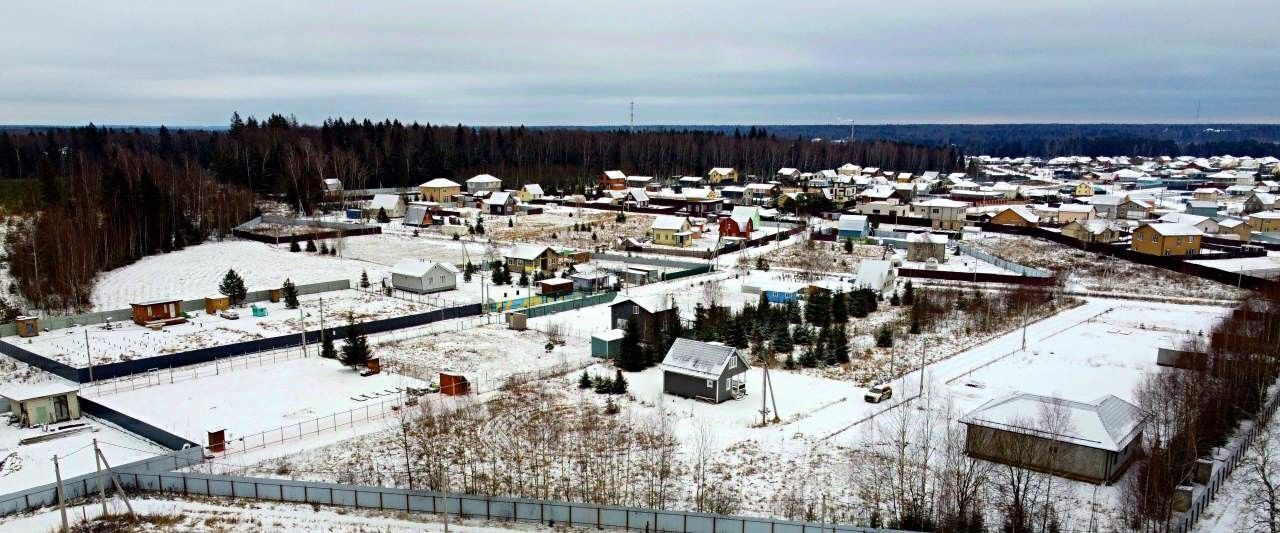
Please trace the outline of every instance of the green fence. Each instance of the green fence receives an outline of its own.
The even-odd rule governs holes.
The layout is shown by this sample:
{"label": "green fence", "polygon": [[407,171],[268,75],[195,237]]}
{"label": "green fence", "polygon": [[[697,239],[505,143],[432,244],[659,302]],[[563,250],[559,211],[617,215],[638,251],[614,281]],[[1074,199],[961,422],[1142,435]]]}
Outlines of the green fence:
{"label": "green fence", "polygon": [[707,264],[706,264],[686,269],[667,272],[663,277],[664,280],[672,280],[706,273],[711,271],[711,267]]}
{"label": "green fence", "polygon": [[567,299],[554,302],[526,308],[521,311],[529,318],[534,318],[606,303],[611,302],[615,297],[617,293],[610,291],[590,295],[572,299]]}

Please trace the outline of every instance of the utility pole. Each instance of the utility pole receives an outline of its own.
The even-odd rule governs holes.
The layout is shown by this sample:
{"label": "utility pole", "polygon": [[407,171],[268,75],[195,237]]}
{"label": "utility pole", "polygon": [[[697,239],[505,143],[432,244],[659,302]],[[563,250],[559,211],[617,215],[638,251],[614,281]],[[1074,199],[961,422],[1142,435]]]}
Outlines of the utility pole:
{"label": "utility pole", "polygon": [[[112,481],[118,493],[124,501],[130,517],[132,518],[136,518],[130,502],[127,495],[116,476],[111,470],[111,466],[100,449],[95,447],[95,453],[101,460],[104,466],[106,467],[108,475]],[[210,464],[210,468],[212,468],[212,464]]]}
{"label": "utility pole", "polygon": [[921,354],[921,363],[919,381],[919,390],[918,395],[922,397],[923,393],[925,377],[927,346],[928,342],[926,338],[922,343]]}
{"label": "utility pole", "polygon": [[634,101],[630,101],[630,113],[629,126],[628,133],[634,133]]}
{"label": "utility pole", "polygon": [[308,356],[307,349],[307,344],[305,324],[305,316],[302,305],[299,305],[300,325],[300,338],[302,351],[304,358]]}
{"label": "utility pole", "polygon": [[69,531],[69,527],[65,503],[64,493],[58,457],[55,453],[52,458],[55,470],[56,488],[56,492],[59,510],[61,515],[62,527],[62,531]]}
{"label": "utility pole", "polygon": [[1027,312],[1027,307],[1028,306],[1024,305],[1023,310],[1023,319],[1021,341],[1021,347],[1022,351],[1026,351],[1026,337],[1028,321]]}
{"label": "utility pole", "polygon": [[102,476],[102,464],[97,452],[98,447],[96,437],[93,441],[95,460],[96,478],[98,486],[100,499],[101,500],[103,516],[107,516],[108,512],[105,493],[105,481]]}
{"label": "utility pole", "polygon": [[85,336],[86,354],[88,361],[89,379],[90,383],[94,381],[93,374],[93,363],[89,341],[89,334],[87,324],[84,332]]}

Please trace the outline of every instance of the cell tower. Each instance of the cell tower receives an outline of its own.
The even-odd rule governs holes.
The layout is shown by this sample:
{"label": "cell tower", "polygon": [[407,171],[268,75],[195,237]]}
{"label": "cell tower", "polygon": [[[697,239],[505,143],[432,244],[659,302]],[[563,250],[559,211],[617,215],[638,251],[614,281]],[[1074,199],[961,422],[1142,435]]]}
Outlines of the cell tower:
{"label": "cell tower", "polygon": [[634,129],[634,101],[630,101],[630,111],[629,130],[628,128],[629,133],[633,133]]}

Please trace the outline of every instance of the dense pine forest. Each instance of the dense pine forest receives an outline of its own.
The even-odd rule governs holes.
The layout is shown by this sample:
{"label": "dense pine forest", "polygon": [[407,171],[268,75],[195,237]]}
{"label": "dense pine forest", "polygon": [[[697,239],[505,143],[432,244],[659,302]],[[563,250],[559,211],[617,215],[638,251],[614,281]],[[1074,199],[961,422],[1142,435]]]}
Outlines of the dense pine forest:
{"label": "dense pine forest", "polygon": [[73,310],[87,308],[95,275],[152,254],[167,252],[225,234],[230,228],[253,215],[255,197],[270,197],[311,213],[320,199],[322,179],[338,178],[348,189],[415,185],[435,177],[466,178],[483,172],[499,176],[510,189],[532,181],[552,190],[574,191],[589,187],[601,170],[612,169],[652,176],[703,175],[713,166],[735,166],[745,175],[771,176],[780,167],[831,169],[848,162],[911,172],[960,169],[963,157],[959,150],[885,141],[838,143],[780,138],[761,128],[743,132],[582,130],[578,129],[482,128],[331,119],[318,126],[303,125],[279,114],[261,120],[234,115],[225,131],[81,127],[0,131],[0,198],[7,212],[30,215],[10,218],[5,245],[13,281],[9,289],[37,308]]}

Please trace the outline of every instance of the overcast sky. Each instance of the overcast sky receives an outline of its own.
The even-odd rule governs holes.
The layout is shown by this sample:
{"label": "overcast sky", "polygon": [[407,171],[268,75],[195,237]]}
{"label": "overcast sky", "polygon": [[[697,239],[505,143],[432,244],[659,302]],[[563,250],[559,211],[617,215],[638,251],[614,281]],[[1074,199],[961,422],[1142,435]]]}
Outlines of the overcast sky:
{"label": "overcast sky", "polygon": [[764,124],[974,122],[1192,122],[1200,101],[1203,122],[1280,122],[1280,0],[1235,1],[1129,0],[1013,1],[785,1],[716,3],[687,1],[573,2],[466,1],[444,3],[312,2],[76,2],[5,0],[0,28],[0,124],[129,124],[224,125],[232,112],[261,116],[277,111],[314,124],[330,116],[383,118],[436,123],[499,124],[626,124],[628,102],[635,101],[637,124]]}

